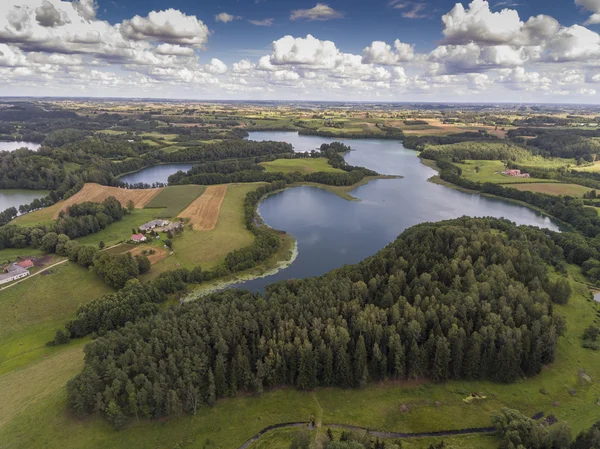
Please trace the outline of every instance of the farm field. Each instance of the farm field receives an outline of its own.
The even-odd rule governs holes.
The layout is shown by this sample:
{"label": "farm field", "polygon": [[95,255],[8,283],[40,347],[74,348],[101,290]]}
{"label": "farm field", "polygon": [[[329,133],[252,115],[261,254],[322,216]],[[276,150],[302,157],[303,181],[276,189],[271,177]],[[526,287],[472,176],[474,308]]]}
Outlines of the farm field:
{"label": "farm field", "polygon": [[197,198],[184,210],[178,216],[184,219],[192,226],[194,230],[207,231],[213,230],[217,224],[219,216],[221,205],[226,194],[228,186],[226,185],[208,186],[203,194]]}
{"label": "farm field", "polygon": [[305,174],[317,172],[343,172],[343,170],[332,167],[328,162],[326,158],[307,158],[305,159],[279,159],[268,162],[263,162],[258,165],[264,166],[267,172],[279,172],[286,173],[299,172]]}
{"label": "farm field", "polygon": [[[246,183],[244,184],[229,184],[219,210],[215,227],[211,230],[190,230],[187,225],[184,232],[173,240],[174,254],[154,265],[148,276],[154,276],[161,272],[181,267],[192,268],[199,265],[204,269],[210,269],[222,262],[227,254],[234,250],[251,244],[254,238],[253,234],[245,228],[244,203],[246,193],[257,188],[263,183]],[[220,186],[209,186],[201,198],[208,194],[210,188]]]}
{"label": "farm field", "polygon": [[159,208],[163,210],[157,211],[156,218],[170,218],[175,217],[193,201],[205,192],[206,187],[197,185],[184,185],[182,186],[169,186],[165,188],[155,196],[145,206],[146,209]]}
{"label": "farm field", "polygon": [[49,207],[20,216],[14,219],[12,223],[25,226],[48,222],[57,218],[60,211],[73,204],[88,201],[101,202],[110,196],[114,196],[125,207],[128,200],[132,200],[136,208],[142,208],[156,195],[162,190],[161,188],[151,189],[125,189],[114,187],[104,186],[93,183],[87,183],[79,192],[64,201],[61,201]]}
{"label": "farm field", "polygon": [[505,166],[502,161],[494,160],[466,160],[465,163],[456,163],[455,165],[461,168],[463,177],[472,181],[485,183],[486,182],[501,184],[532,183],[547,183],[548,180],[532,178],[521,178],[504,175],[501,172],[505,170]]}
{"label": "farm field", "polygon": [[[291,388],[275,389],[258,396],[248,395],[218,401],[212,409],[203,408],[195,415],[150,422],[144,420],[134,421],[124,430],[116,432],[104,421],[97,418],[79,421],[65,413],[65,381],[81,369],[83,356],[81,344],[74,342],[15,373],[0,375],[0,394],[21,405],[15,412],[0,408],[0,439],[10,448],[31,448],[33,443],[50,449],[99,447],[115,449],[137,447],[170,448],[210,444],[206,447],[235,449],[260,430],[272,424],[284,422],[307,421],[311,415],[321,418],[323,432],[331,424],[346,424],[380,430],[416,432],[487,426],[492,412],[503,406],[515,408],[530,416],[541,411],[570,422],[574,434],[591,425],[597,418],[597,399],[600,393],[597,377],[600,372],[600,354],[583,348],[578,337],[595,318],[599,306],[591,300],[586,286],[572,281],[574,294],[567,306],[555,306],[567,319],[568,335],[560,338],[556,361],[538,376],[509,385],[486,382],[453,381],[445,384],[433,384],[426,381],[372,384],[362,389],[319,388],[311,392],[302,392]],[[497,447],[497,440],[483,435],[443,438],[448,447],[466,449],[491,449]],[[274,441],[272,446],[257,442],[251,448],[282,447],[291,433],[283,431],[269,436],[264,442]],[[440,439],[425,438],[421,440],[406,439],[404,448],[419,449]],[[468,404],[462,400],[474,391],[481,392],[487,398]],[[593,383],[582,382],[579,374],[582,370],[592,376]],[[572,277],[578,278],[582,275],[577,267],[568,267]],[[400,412],[401,405],[407,405],[410,411]],[[61,381],[48,382],[47,376]],[[575,396],[568,391],[576,390]],[[461,416],[460,423],[454,418]]]}
{"label": "farm field", "polygon": [[575,184],[559,183],[550,183],[527,184],[508,184],[505,186],[519,189],[517,190],[545,193],[553,195],[567,195],[577,197],[583,197],[583,195],[591,190],[590,188]]}

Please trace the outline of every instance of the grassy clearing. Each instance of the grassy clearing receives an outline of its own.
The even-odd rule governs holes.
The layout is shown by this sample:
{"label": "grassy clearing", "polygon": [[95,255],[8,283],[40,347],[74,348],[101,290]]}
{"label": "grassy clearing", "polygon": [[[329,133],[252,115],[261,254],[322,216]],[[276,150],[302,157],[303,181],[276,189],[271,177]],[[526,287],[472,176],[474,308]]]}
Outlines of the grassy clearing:
{"label": "grassy clearing", "polygon": [[191,203],[195,199],[201,195],[207,187],[198,185],[185,185],[183,186],[171,186],[167,187],[152,199],[145,207],[146,209],[161,208],[162,210],[157,212],[156,217],[163,218],[168,218],[175,217]]}
{"label": "grassy clearing", "polygon": [[206,231],[193,231],[187,226],[181,236],[174,239],[173,244],[174,254],[154,265],[150,276],[179,267],[192,268],[199,265],[204,269],[210,269],[222,262],[227,254],[235,249],[246,246],[252,243],[254,236],[245,228],[244,213],[244,205],[245,196],[249,191],[254,190],[263,183],[247,183],[245,184],[227,184],[227,192],[222,203],[216,227],[212,230]]}
{"label": "grassy clearing", "polygon": [[506,186],[518,189],[519,190],[543,193],[554,195],[567,195],[582,198],[584,194],[590,191],[590,188],[575,184],[559,183],[539,183],[535,184],[507,184]]}
{"label": "grassy clearing", "polygon": [[462,176],[472,181],[485,183],[486,182],[501,184],[530,183],[547,182],[547,180],[532,178],[520,178],[503,175],[502,173],[505,169],[504,163],[502,161],[492,160],[467,160],[462,163],[454,164],[462,169]]}
{"label": "grassy clearing", "polygon": [[163,151],[165,153],[174,153],[181,150],[185,149],[185,147],[176,145],[171,145],[173,146],[164,147],[160,150]]}
{"label": "grassy clearing", "polygon": [[0,292],[0,372],[4,372],[38,357],[46,351],[45,343],[53,338],[55,329],[62,327],[67,319],[73,317],[78,306],[88,302],[112,290],[96,274],[68,261],[53,268],[48,272],[30,278],[12,287]]}
{"label": "grassy clearing", "polygon": [[44,255],[42,251],[38,249],[26,248],[9,248],[7,249],[0,250],[0,265],[6,264],[10,262],[14,262],[18,258],[22,258],[31,256],[34,257],[40,257]]}
{"label": "grassy clearing", "polygon": [[100,241],[104,242],[106,246],[110,246],[120,242],[129,240],[133,230],[138,228],[141,225],[156,218],[161,213],[162,209],[134,209],[131,214],[127,214],[119,221],[113,223],[106,228],[97,233],[76,239],[81,244],[97,246]]}
{"label": "grassy clearing", "polygon": [[178,135],[176,134],[165,134],[157,132],[145,132],[140,134],[141,137],[145,137],[152,138],[160,140],[172,141],[176,139],[177,139]]}
{"label": "grassy clearing", "polygon": [[576,160],[572,158],[543,158],[545,157],[531,155],[531,156],[525,159],[519,159],[518,164],[527,167],[535,168],[556,169],[562,167],[572,167],[576,165]]}
{"label": "grassy clearing", "polygon": [[326,158],[308,158],[304,159],[279,159],[269,162],[260,163],[260,165],[264,166],[267,172],[279,172],[286,173],[299,172],[305,174],[317,172],[336,172],[341,173],[343,170],[332,167],[328,162]]}

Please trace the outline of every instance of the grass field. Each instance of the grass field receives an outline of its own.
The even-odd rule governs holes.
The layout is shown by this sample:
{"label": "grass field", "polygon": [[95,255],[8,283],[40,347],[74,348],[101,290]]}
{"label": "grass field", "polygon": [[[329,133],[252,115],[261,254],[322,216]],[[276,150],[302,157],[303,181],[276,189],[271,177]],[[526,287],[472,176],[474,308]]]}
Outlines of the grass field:
{"label": "grass field", "polygon": [[120,242],[129,240],[133,229],[136,229],[141,225],[158,217],[161,213],[162,209],[134,209],[131,214],[127,214],[119,221],[113,223],[106,228],[94,234],[76,239],[80,244],[91,245],[97,245],[100,241],[104,242],[106,246],[110,246]]}
{"label": "grass field", "polygon": [[156,218],[171,218],[176,216],[205,191],[206,187],[197,185],[185,185],[183,186],[170,186],[165,188],[160,192],[149,202],[145,206],[146,209],[155,208],[159,208],[163,211],[157,211]]}
{"label": "grass field", "polygon": [[[317,389],[312,392],[302,392],[289,388],[271,390],[260,396],[246,395],[233,399],[220,400],[212,409],[201,409],[196,416],[185,416],[152,422],[134,420],[129,427],[120,432],[113,431],[105,421],[95,418],[79,421],[66,414],[64,382],[81,369],[83,356],[81,344],[71,344],[15,373],[0,375],[0,395],[19,406],[15,408],[0,407],[0,440],[9,448],[95,448],[128,449],[132,447],[170,448],[183,447],[235,448],[269,424],[308,420],[310,416],[320,417],[323,432],[330,423],[355,425],[371,429],[406,432],[417,432],[487,426],[492,412],[503,406],[515,407],[529,416],[541,411],[569,422],[575,434],[597,420],[600,394],[600,353],[581,347],[580,334],[595,318],[599,306],[591,300],[586,286],[573,282],[574,294],[567,306],[555,306],[555,310],[566,316],[568,335],[560,338],[556,362],[534,378],[507,385],[484,382],[455,381],[443,384],[413,382],[373,384],[361,390]],[[487,435],[444,438],[450,448],[473,449],[491,449],[497,446],[497,441]],[[252,448],[286,448],[292,433],[283,431],[268,436],[263,443],[257,442]],[[431,442],[438,442],[438,437],[419,440],[405,440],[404,447],[414,449],[426,447]],[[482,392],[488,399],[467,404],[462,400],[474,391]],[[581,382],[578,374],[581,369],[593,378],[591,383]],[[572,278],[581,278],[580,269],[569,267]],[[410,405],[410,412],[399,412],[401,404]]]}
{"label": "grass field", "polygon": [[101,202],[110,196],[114,196],[125,207],[128,200],[132,200],[136,208],[142,208],[156,195],[162,190],[161,188],[155,189],[125,189],[114,187],[104,186],[93,183],[87,183],[79,192],[64,201],[61,201],[49,207],[17,217],[12,223],[24,226],[46,223],[57,218],[60,211],[75,203],[80,203],[88,201],[97,202]]}
{"label": "grass field", "polygon": [[574,170],[588,172],[600,172],[600,161],[597,161],[591,165],[580,167],[576,167],[578,166],[573,167]]}
{"label": "grass field", "polygon": [[554,195],[567,195],[582,198],[584,194],[590,191],[590,188],[575,184],[559,183],[537,183],[535,184],[507,184],[506,186],[518,189],[519,190],[528,191],[551,194]]}
{"label": "grass field", "polygon": [[343,172],[343,170],[332,167],[328,162],[326,158],[308,158],[304,159],[279,159],[269,162],[265,162],[258,164],[264,166],[267,172],[279,172],[286,173],[299,172],[305,174],[317,172]]}
{"label": "grass field", "polygon": [[6,249],[0,250],[0,265],[6,264],[9,262],[14,262],[17,258],[21,257],[26,257],[30,256],[37,257],[45,255],[41,250],[37,249],[29,248],[8,248]]}
{"label": "grass field", "polygon": [[519,178],[503,175],[502,173],[505,169],[504,163],[502,161],[492,160],[466,160],[465,163],[456,163],[455,165],[462,169],[462,176],[474,182],[488,182],[501,184],[548,182],[546,180],[531,178]]}
{"label": "grass field", "polygon": [[42,355],[48,349],[43,345],[53,338],[55,329],[63,326],[65,321],[73,317],[78,306],[100,296],[105,293],[112,291],[96,274],[68,261],[53,268],[48,272],[30,278],[14,286],[0,292],[0,372],[5,372]]}

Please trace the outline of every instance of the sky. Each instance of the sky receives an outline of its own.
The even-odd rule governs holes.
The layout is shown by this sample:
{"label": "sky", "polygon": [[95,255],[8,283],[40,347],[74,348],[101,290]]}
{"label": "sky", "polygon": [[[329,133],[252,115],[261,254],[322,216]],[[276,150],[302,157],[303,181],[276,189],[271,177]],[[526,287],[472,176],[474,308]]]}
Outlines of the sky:
{"label": "sky", "polygon": [[0,96],[118,97],[205,100],[309,100],[348,101],[600,103],[600,0],[476,0],[461,2],[446,0],[126,0],[0,0]]}

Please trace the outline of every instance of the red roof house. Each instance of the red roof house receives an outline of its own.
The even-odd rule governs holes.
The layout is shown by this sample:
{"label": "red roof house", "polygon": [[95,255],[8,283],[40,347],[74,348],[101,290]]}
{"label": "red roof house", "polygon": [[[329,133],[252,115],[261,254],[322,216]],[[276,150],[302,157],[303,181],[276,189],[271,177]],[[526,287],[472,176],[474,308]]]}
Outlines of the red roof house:
{"label": "red roof house", "polygon": [[134,234],[131,236],[131,240],[135,242],[142,242],[146,241],[146,237],[142,234]]}
{"label": "red roof house", "polygon": [[30,260],[32,259],[26,259],[17,263],[20,267],[28,269],[34,267],[34,263]]}

